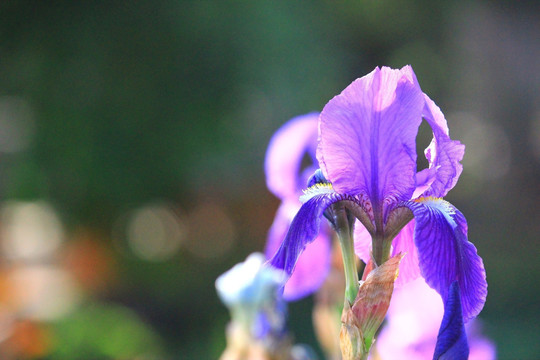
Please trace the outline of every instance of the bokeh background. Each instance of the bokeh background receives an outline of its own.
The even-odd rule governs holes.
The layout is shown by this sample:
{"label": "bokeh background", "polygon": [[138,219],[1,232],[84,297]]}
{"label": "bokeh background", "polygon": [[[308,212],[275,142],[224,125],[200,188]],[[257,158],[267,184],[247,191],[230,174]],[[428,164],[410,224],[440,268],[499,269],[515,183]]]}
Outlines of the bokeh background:
{"label": "bokeh background", "polygon": [[[446,114],[452,136],[467,145],[463,176],[447,198],[467,215],[470,237],[485,261],[490,292],[481,318],[484,333],[496,342],[500,359],[540,359],[539,261],[540,245],[540,4],[536,1],[430,1],[426,0],[288,1],[2,1],[0,5],[0,359],[216,359],[225,346],[224,331],[229,315],[215,294],[214,279],[253,251],[261,251],[278,202],[266,189],[263,168],[266,146],[275,129],[293,116],[319,110],[352,81],[380,65],[399,67],[411,63],[423,88]],[[290,322],[298,342],[315,344],[310,317],[311,298],[290,305]],[[418,137],[422,146],[429,144],[423,129]]]}

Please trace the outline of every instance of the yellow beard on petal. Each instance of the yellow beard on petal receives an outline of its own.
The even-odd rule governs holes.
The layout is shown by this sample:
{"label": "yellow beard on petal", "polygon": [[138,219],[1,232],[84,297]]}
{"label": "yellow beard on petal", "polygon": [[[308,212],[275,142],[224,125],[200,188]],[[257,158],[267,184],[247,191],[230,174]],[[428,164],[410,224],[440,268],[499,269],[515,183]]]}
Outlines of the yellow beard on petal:
{"label": "yellow beard on petal", "polygon": [[313,197],[317,195],[334,193],[333,187],[331,183],[318,183],[304,190],[303,191],[304,194],[299,198],[300,202],[304,203],[311,199]]}

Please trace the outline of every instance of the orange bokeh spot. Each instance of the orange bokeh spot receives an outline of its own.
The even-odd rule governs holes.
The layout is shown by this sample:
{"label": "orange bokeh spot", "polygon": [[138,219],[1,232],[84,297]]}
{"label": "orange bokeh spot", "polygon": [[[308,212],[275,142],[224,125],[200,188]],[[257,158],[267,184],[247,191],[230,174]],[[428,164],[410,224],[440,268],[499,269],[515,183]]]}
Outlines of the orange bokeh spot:
{"label": "orange bokeh spot", "polygon": [[12,328],[12,334],[6,343],[18,357],[27,358],[33,358],[45,356],[51,349],[51,335],[49,331],[45,326],[29,321],[21,321],[14,324]]}

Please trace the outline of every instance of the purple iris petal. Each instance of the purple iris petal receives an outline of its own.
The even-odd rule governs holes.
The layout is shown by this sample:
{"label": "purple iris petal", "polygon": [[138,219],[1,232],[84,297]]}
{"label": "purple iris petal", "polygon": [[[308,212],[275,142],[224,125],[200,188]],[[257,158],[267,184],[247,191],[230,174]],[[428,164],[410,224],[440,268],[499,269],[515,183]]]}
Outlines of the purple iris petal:
{"label": "purple iris petal", "polygon": [[315,162],[314,155],[318,133],[318,113],[311,113],[306,115],[295,117],[288,122],[277,131],[272,138],[267,149],[265,163],[266,180],[269,190],[282,200],[288,198],[298,198],[300,190],[305,186],[305,182],[299,183],[303,180],[299,177],[302,159],[306,153],[311,154]]}
{"label": "purple iris petal", "polygon": [[416,146],[415,141],[424,105],[424,97],[410,66],[397,70],[383,67],[355,81],[325,106],[320,116],[320,138],[317,150],[317,158],[325,176],[333,185],[336,192],[344,194],[366,194],[374,207],[375,217],[382,221],[383,202],[410,199],[416,186],[415,178],[416,170]]}
{"label": "purple iris petal", "polygon": [[481,310],[485,302],[487,291],[487,285],[485,272],[482,260],[477,254],[476,248],[467,239],[467,225],[466,220],[462,213],[449,203],[441,199],[427,198],[420,201],[411,201],[406,203],[413,213],[416,221],[415,232],[415,243],[418,249],[419,261],[421,272],[427,283],[439,293],[446,303],[449,286],[457,280],[460,288],[464,319],[466,321],[476,316]]}
{"label": "purple iris petal", "polygon": [[316,195],[303,204],[293,220],[286,236],[276,253],[270,261],[271,265],[284,270],[287,274],[291,275],[296,266],[297,260],[304,250],[307,245],[313,242],[319,233],[320,225],[322,216],[325,210],[329,205],[342,199],[341,197],[334,193],[325,193]]}
{"label": "purple iris petal", "polygon": [[459,286],[456,280],[450,286],[448,297],[445,303],[444,315],[439,332],[433,358],[435,360],[464,360],[468,359],[469,353],[469,347],[467,341],[462,314]]}
{"label": "purple iris petal", "polygon": [[412,200],[413,199],[417,198],[426,192],[430,188],[432,184],[435,180],[437,173],[437,167],[431,166],[433,167],[419,171],[416,175],[416,188],[412,196]]}
{"label": "purple iris petal", "polygon": [[424,196],[444,197],[456,184],[463,168],[460,162],[464,156],[465,146],[458,141],[450,139],[447,123],[439,107],[425,94],[425,106],[423,112],[423,116],[432,128],[434,137],[431,143],[425,151],[426,157],[429,163],[430,170],[436,169],[435,176],[427,191],[423,192]]}
{"label": "purple iris petal", "polygon": [[[295,269],[285,286],[283,295],[286,301],[293,301],[303,297],[313,292],[318,289],[324,280],[328,272],[330,264],[330,255],[331,247],[330,240],[326,233],[321,233],[315,239],[311,245],[306,247],[305,250],[298,259]],[[290,224],[301,204],[298,200],[295,201],[283,202],[279,208],[269,233],[265,251],[267,259],[271,258],[276,252],[282,241],[286,236]]]}

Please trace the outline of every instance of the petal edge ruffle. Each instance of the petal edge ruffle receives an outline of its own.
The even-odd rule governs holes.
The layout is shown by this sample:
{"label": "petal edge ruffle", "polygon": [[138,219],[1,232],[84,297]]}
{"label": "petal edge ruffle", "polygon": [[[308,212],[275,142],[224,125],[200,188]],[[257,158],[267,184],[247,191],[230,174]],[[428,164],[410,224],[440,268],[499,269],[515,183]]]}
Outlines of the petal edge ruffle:
{"label": "petal edge ruffle", "polygon": [[422,195],[427,196],[443,197],[455,186],[462,171],[463,167],[460,162],[463,158],[465,150],[465,146],[456,140],[452,140],[449,136],[449,132],[446,120],[440,109],[428,96],[424,94],[425,104],[423,112],[423,116],[432,128],[433,134],[433,138],[429,146],[425,149],[425,154],[429,164],[429,169],[434,172],[434,178],[429,187]]}

